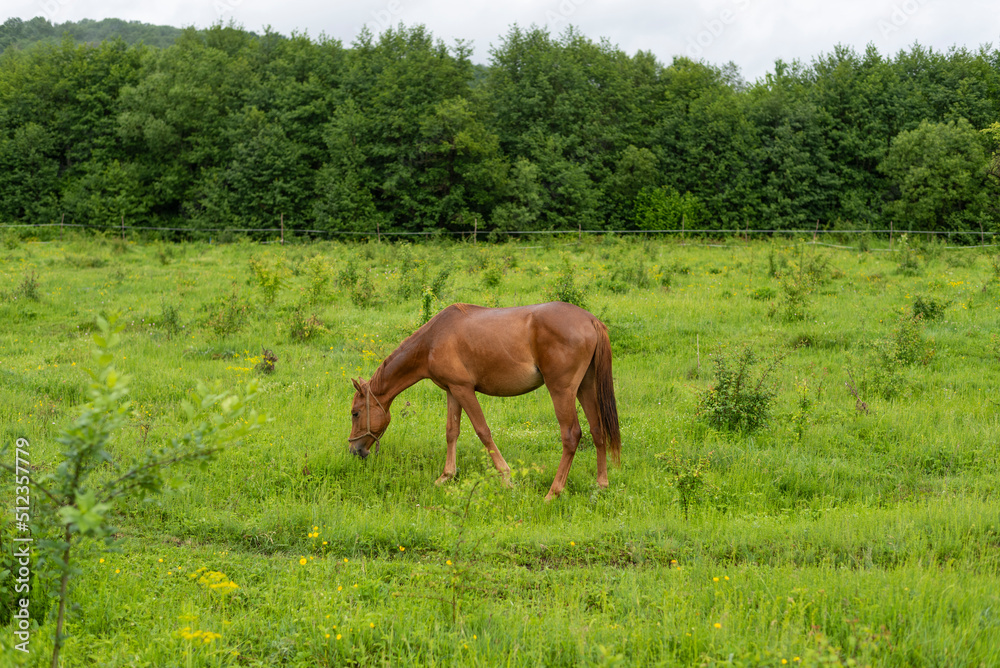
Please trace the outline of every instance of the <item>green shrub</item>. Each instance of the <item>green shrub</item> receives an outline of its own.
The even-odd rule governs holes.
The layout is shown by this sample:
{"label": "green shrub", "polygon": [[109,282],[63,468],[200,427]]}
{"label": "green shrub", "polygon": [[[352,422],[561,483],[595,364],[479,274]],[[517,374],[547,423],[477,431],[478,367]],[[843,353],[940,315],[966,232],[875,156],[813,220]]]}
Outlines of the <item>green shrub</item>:
{"label": "green shrub", "polygon": [[898,273],[905,276],[915,276],[919,275],[921,269],[916,250],[912,247],[907,234],[901,235],[896,249],[898,253],[897,259]]}
{"label": "green shrub", "polygon": [[379,304],[380,300],[374,284],[371,278],[372,269],[361,272],[360,277],[352,287],[350,293],[350,297],[353,304],[359,308],[372,308]]}
{"label": "green shrub", "polygon": [[944,313],[947,307],[951,304],[951,300],[940,300],[929,297],[923,297],[917,294],[912,304],[912,318],[920,318],[926,321],[938,320]]}
{"label": "green shrub", "polygon": [[928,364],[934,354],[934,349],[923,338],[923,319],[904,313],[899,316],[896,326],[889,335],[876,339],[867,346],[867,354],[854,365],[860,368],[861,388],[866,393],[873,393],[885,399],[890,399],[900,396],[906,391],[907,383],[903,373],[904,369],[917,363]]}
{"label": "green shrub", "polygon": [[[643,289],[650,287],[652,281],[648,270],[643,259],[631,257],[613,263],[612,268],[608,275],[598,283],[601,287],[615,294],[624,294],[634,288]],[[665,274],[667,281],[666,286],[670,283],[669,274]]]}
{"label": "green shrub", "polygon": [[273,260],[252,256],[248,261],[253,280],[260,291],[265,305],[269,306],[274,303],[280,290],[284,286],[288,272],[281,259]]}
{"label": "green shrub", "polygon": [[159,326],[165,330],[169,338],[176,335],[182,328],[177,307],[162,301],[161,306],[161,314],[158,320]]}
{"label": "green shrub", "polygon": [[349,259],[346,265],[339,271],[337,278],[337,283],[340,287],[349,289],[354,287],[359,277],[357,266],[353,259]]}
{"label": "green shrub", "polygon": [[556,277],[550,288],[550,293],[553,299],[574,304],[582,308],[586,308],[586,293],[585,289],[577,284],[575,280],[576,271],[570,263],[569,258],[564,258],[562,267]]}
{"label": "green shrub", "polygon": [[809,303],[810,285],[804,281],[788,278],[781,282],[782,293],[778,304],[772,315],[780,309],[782,319],[786,322],[800,321],[806,319]]}
{"label": "green shrub", "polygon": [[714,356],[715,370],[715,384],[702,394],[699,403],[698,412],[712,427],[734,431],[754,431],[765,425],[770,416],[771,404],[777,393],[767,381],[783,360],[783,356],[777,355],[763,368],[757,369],[761,361],[750,346],[746,346],[737,354],[731,356],[721,353]]}
{"label": "green shrub", "polygon": [[307,340],[319,333],[328,331],[323,324],[315,314],[309,314],[305,307],[305,304],[299,304],[292,314],[290,325],[290,335],[293,341],[300,342]]}
{"label": "green shrub", "polygon": [[502,259],[494,256],[491,256],[485,267],[481,272],[481,276],[484,286],[489,289],[496,289],[501,285],[505,273],[506,267]]}
{"label": "green shrub", "polygon": [[24,275],[22,280],[17,287],[5,295],[7,299],[15,301],[19,300],[34,301],[40,301],[39,286],[36,273],[32,271]]}
{"label": "green shrub", "polygon": [[306,263],[306,273],[308,277],[308,294],[310,303],[316,304],[322,301],[326,293],[331,277],[330,268],[328,262],[323,258],[317,255],[309,259]]}
{"label": "green shrub", "polygon": [[243,328],[249,320],[252,310],[249,300],[240,294],[234,282],[232,293],[218,298],[207,306],[207,315],[204,323],[214,332],[217,337],[222,338],[235,334]]}
{"label": "green shrub", "polygon": [[663,464],[668,477],[667,481],[670,486],[678,491],[678,502],[681,507],[685,520],[689,518],[689,509],[702,499],[708,485],[705,480],[705,473],[711,466],[710,455],[694,458],[684,458],[674,446],[666,451],[653,456]]}

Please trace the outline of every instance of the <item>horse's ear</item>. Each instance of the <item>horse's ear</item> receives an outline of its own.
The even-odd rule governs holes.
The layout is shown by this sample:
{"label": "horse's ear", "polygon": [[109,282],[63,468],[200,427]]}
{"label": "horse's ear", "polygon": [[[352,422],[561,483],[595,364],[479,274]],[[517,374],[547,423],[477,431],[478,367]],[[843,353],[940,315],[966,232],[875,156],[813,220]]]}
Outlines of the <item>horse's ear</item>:
{"label": "horse's ear", "polygon": [[357,379],[351,378],[352,382],[357,391],[360,392],[362,391],[362,386],[359,381],[359,379]]}

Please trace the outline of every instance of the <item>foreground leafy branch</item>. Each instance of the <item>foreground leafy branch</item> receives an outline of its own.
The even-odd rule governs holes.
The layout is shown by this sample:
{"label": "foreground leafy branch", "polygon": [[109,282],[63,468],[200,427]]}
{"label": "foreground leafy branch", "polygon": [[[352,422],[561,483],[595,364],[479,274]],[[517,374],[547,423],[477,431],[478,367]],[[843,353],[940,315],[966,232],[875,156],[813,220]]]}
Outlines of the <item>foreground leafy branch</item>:
{"label": "foreground leafy branch", "polygon": [[72,547],[84,538],[100,539],[109,547],[114,541],[114,529],[108,521],[115,501],[134,494],[144,497],[159,493],[166,487],[179,485],[179,479],[167,477],[167,472],[178,464],[208,463],[228,444],[236,443],[265,422],[266,417],[250,409],[249,404],[257,393],[257,381],[251,381],[240,394],[201,384],[182,405],[192,428],[160,448],[148,450],[141,459],[126,467],[115,460],[108,447],[113,436],[130,418],[130,403],[127,399],[130,378],[115,371],[110,350],[117,342],[122,327],[116,325],[117,316],[97,319],[99,333],[94,334],[96,370],[87,371],[91,377],[88,402],[82,406],[73,422],[61,431],[56,441],[63,446],[62,460],[52,473],[31,478],[30,482],[45,498],[41,509],[55,517],[59,530],[58,538],[39,541],[40,558],[54,568],[59,580],[57,597],[58,608],[51,666],[56,668],[65,637],[63,633],[70,581],[80,571],[71,565]]}

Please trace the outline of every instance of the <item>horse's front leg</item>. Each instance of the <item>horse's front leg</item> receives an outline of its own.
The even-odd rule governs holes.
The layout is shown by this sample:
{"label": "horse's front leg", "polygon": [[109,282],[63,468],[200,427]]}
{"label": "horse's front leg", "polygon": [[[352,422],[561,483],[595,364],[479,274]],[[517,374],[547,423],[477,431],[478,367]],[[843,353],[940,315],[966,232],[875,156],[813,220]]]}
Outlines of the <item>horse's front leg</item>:
{"label": "horse's front leg", "polygon": [[447,420],[446,431],[447,451],[444,471],[434,484],[440,485],[454,478],[457,472],[456,453],[461,421],[462,408],[452,393],[447,391]]}
{"label": "horse's front leg", "polygon": [[492,438],[491,432],[487,424],[474,390],[470,387],[452,387],[449,396],[453,395],[468,416],[477,435],[486,448],[496,469],[500,473],[505,484],[510,487],[511,469],[504,459]]}

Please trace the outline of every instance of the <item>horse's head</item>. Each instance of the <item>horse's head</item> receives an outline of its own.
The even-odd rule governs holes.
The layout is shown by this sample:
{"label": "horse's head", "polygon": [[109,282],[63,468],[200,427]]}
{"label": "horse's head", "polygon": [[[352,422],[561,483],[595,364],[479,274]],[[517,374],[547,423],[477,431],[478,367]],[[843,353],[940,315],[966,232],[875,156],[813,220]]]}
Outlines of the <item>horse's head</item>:
{"label": "horse's head", "polygon": [[353,398],[351,411],[352,421],[352,427],[349,439],[349,447],[352,454],[366,458],[373,443],[377,454],[380,446],[380,439],[390,423],[391,416],[371,390],[370,384],[361,379],[351,379],[357,391]]}

